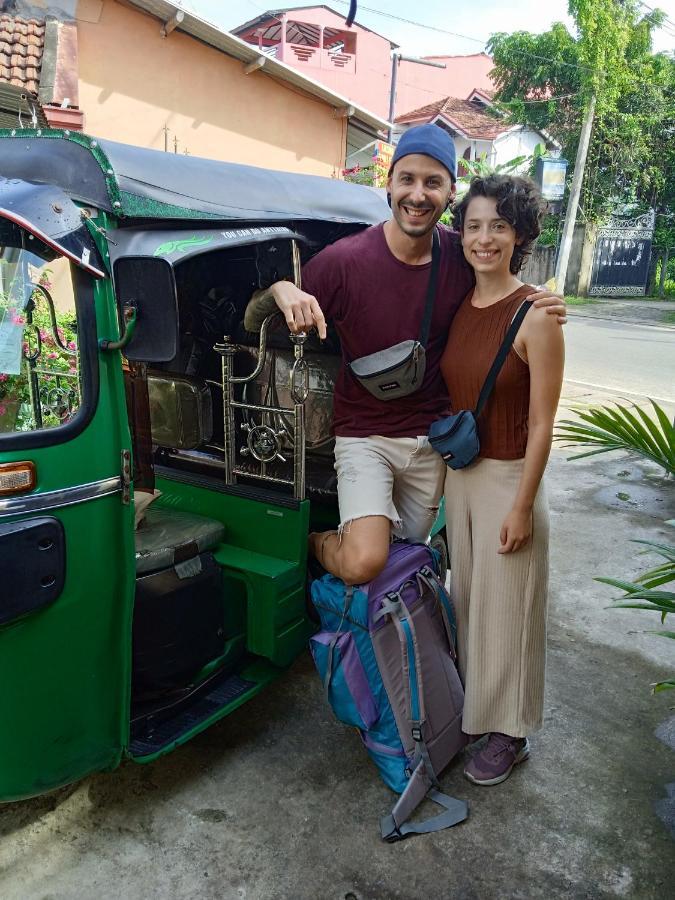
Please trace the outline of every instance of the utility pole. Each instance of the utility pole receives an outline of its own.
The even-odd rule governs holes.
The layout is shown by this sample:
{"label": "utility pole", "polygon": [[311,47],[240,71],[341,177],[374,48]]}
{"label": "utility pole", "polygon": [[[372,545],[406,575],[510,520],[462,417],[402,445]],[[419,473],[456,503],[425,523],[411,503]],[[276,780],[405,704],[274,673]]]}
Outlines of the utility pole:
{"label": "utility pole", "polygon": [[580,197],[593,123],[596,103],[596,94],[594,93],[590,99],[586,111],[578,146],[573,177],[555,273],[556,290],[564,295],[564,289]]}
{"label": "utility pole", "polygon": [[393,122],[395,111],[395,105],[398,69],[401,60],[437,68],[447,68],[446,64],[420,58],[408,56],[394,51],[392,53],[392,67],[390,87],[389,125],[387,142],[392,143],[393,126]]}

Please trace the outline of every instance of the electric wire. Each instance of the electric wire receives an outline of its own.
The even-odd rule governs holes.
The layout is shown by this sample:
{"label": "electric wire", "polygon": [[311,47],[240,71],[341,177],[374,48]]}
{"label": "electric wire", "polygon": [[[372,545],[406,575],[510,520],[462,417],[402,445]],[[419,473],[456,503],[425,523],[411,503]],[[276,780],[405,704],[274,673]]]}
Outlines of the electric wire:
{"label": "electric wire", "polygon": [[[371,7],[361,5],[361,9],[383,17],[391,19],[426,30],[451,36],[456,37],[486,46],[489,41],[473,37],[409,19]],[[519,55],[560,66],[601,75],[608,75],[606,71],[583,65],[579,63],[570,63],[522,50],[513,50]],[[332,1],[342,5],[347,5],[349,0],[334,0]],[[635,82],[646,84],[648,82]]]}

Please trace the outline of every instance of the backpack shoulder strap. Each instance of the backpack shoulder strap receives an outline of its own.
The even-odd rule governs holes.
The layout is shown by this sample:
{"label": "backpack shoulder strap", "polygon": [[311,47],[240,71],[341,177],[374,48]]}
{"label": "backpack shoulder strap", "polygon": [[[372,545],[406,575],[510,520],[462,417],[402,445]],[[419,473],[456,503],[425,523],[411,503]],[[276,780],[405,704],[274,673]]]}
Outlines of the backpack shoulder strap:
{"label": "backpack shoulder strap", "polygon": [[[397,842],[412,834],[423,834],[436,832],[453,826],[465,820],[468,816],[468,802],[448,796],[430,786],[424,775],[423,763],[420,763],[413,773],[404,792],[400,797],[391,814],[382,818],[380,822],[381,838],[390,843]],[[417,806],[425,799],[429,799],[444,807],[444,811],[422,822],[415,823],[407,821]]]}
{"label": "backpack shoulder strap", "polygon": [[[391,814],[381,820],[381,836],[388,842],[395,842],[411,834],[430,833],[450,827],[466,819],[468,815],[468,803],[442,794],[438,789],[438,782],[423,735],[425,714],[424,691],[418,659],[417,640],[413,622],[401,597],[394,594],[386,597],[387,603],[383,614],[390,616],[397,629],[402,651],[407,658],[407,666],[409,678],[408,693],[408,722],[415,745],[414,770],[404,791],[399,798]],[[407,821],[426,796],[445,808],[445,812],[420,823],[412,823]]]}

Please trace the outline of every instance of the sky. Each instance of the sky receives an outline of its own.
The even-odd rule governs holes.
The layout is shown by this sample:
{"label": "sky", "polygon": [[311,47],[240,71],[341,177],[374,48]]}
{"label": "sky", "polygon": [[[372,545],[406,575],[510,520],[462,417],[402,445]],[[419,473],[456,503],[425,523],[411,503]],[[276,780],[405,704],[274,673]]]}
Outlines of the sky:
{"label": "sky", "polygon": [[[400,45],[400,51],[408,55],[467,54],[480,52],[490,34],[501,31],[508,32],[523,30],[538,32],[547,30],[554,21],[562,21],[573,31],[573,23],[567,14],[567,0],[522,0],[510,3],[499,0],[482,0],[478,3],[456,0],[359,0],[358,22]],[[310,4],[299,2],[272,2],[265,4],[264,0],[173,0],[186,9],[226,30],[230,30],[268,10]],[[671,51],[675,49],[675,0],[649,0],[649,7],[660,7],[671,21],[655,35],[654,51]],[[325,5],[346,14],[349,6],[348,0],[326,0]],[[409,24],[381,14],[383,12],[429,26],[424,28]]]}

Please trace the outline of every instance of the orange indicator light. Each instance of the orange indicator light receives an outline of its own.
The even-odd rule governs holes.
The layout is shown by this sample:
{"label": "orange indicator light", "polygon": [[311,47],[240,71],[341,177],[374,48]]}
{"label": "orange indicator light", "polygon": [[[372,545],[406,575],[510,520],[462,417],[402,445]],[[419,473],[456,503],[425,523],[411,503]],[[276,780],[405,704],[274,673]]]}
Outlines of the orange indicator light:
{"label": "orange indicator light", "polygon": [[34,463],[29,461],[12,463],[0,464],[0,496],[6,496],[21,493],[32,490],[35,486],[36,482],[36,468]]}

